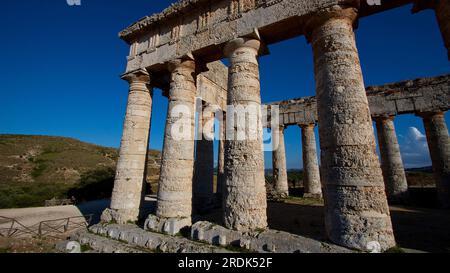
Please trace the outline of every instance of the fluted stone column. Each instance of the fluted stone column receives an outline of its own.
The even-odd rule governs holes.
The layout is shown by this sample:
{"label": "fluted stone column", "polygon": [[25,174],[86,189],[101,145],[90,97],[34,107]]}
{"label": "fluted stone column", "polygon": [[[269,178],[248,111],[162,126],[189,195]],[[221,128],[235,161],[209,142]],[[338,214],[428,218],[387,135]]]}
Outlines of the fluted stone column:
{"label": "fluted stone column", "polygon": [[423,119],[425,129],[431,158],[432,159],[433,169],[439,201],[444,208],[450,208],[450,141],[448,132],[443,111],[438,113],[423,113],[419,114]]}
{"label": "fluted stone column", "polygon": [[314,129],[316,124],[311,124],[307,125],[300,125],[302,133],[302,151],[303,159],[304,181],[304,197],[309,198],[322,198],[322,188],[319,167],[317,157],[317,153],[315,136]]}
{"label": "fluted stone column", "polygon": [[274,128],[273,136],[276,138],[273,143],[277,143],[279,146],[275,147],[272,153],[273,175],[275,186],[275,190],[278,196],[284,198],[288,197],[289,195],[288,177],[287,174],[286,161],[285,146],[284,133],[285,129],[283,125],[277,129]]}
{"label": "fluted stone column", "polygon": [[388,200],[392,203],[402,203],[406,201],[408,196],[408,186],[402,159],[393,121],[395,117],[391,116],[389,117],[379,117],[375,118],[376,125],[381,158],[381,164]]}
{"label": "fluted stone column", "polygon": [[377,241],[384,250],[396,245],[394,237],[381,169],[376,152],[376,143],[357,49],[354,35],[353,26],[357,17],[357,11],[352,8],[333,6],[321,13],[313,15],[307,25],[306,33],[313,46],[319,127],[321,150],[321,171],[324,189],[326,230],[330,240],[342,246],[365,250],[370,242]]}
{"label": "fluted stone column", "polygon": [[[214,176],[214,145],[213,140],[209,139],[202,135],[201,139],[197,141],[195,165],[193,192],[193,198],[194,212],[199,213],[203,213],[209,209],[213,200],[214,186],[213,182]],[[202,116],[203,120],[202,124],[205,131],[212,132],[214,128],[204,128],[208,123],[212,117],[206,117]],[[213,122],[211,126],[214,126]]]}
{"label": "fluted stone column", "polygon": [[[228,131],[236,131],[234,122],[230,117],[233,113],[227,112],[227,139],[225,145],[225,165],[226,187],[224,199],[224,224],[228,228],[240,231],[263,229],[267,228],[267,209],[263,154],[262,150],[263,144],[263,137],[261,121],[259,116],[259,123],[255,133],[250,133],[257,138],[244,140],[229,139]],[[228,43],[225,49],[225,54],[230,60],[228,95],[228,105],[259,108],[261,104],[260,89],[258,51],[261,45],[259,40],[240,38]]]}
{"label": "fluted stone column", "polygon": [[220,124],[220,138],[219,140],[218,159],[217,184],[217,196],[219,200],[218,199],[220,205],[222,204],[223,194],[225,186],[225,175],[224,171],[225,163],[225,128],[226,130],[225,112],[223,115],[223,119]]}
{"label": "fluted stone column", "polygon": [[125,223],[129,221],[138,221],[140,209],[144,194],[145,176],[146,162],[148,150],[150,123],[152,107],[152,98],[153,92],[150,86],[150,78],[148,73],[144,70],[140,70],[136,72],[124,75],[122,78],[128,81],[130,85],[128,101],[120,150],[110,208],[104,211],[102,215],[102,221],[109,222]]}
{"label": "fluted stone column", "polygon": [[146,227],[152,230],[163,231],[173,235],[177,233],[183,227],[191,225],[192,203],[192,184],[193,178],[194,156],[195,104],[196,89],[195,62],[189,59],[184,59],[171,62],[169,68],[171,74],[168,111],[165,132],[157,202],[156,217],[151,214],[147,220]]}

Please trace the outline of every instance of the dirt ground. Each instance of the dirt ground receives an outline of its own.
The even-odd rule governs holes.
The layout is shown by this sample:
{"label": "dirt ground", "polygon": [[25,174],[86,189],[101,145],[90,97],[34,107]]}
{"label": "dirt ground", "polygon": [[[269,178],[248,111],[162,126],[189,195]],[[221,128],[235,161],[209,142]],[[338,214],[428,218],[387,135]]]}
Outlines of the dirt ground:
{"label": "dirt ground", "polygon": [[[399,247],[402,248],[437,253],[450,253],[450,215],[449,210],[444,210],[433,208],[423,208],[416,206],[391,206],[391,213],[395,236]],[[323,213],[323,201],[315,199],[307,199],[296,197],[292,197],[281,202],[268,202],[268,214],[269,228],[284,231],[315,239],[326,241]],[[49,253],[54,252],[53,247],[57,239],[8,239],[0,237],[0,253]],[[221,214],[220,209],[214,212],[204,216],[205,220],[213,221],[220,224]],[[154,206],[155,200],[150,198],[147,203]]]}
{"label": "dirt ground", "polygon": [[54,245],[61,239],[49,238],[41,238],[43,239],[35,238],[8,238],[0,237],[0,253],[54,253],[55,251]]}
{"label": "dirt ground", "polygon": [[[390,208],[394,231],[398,246],[403,249],[437,253],[450,253],[450,215],[449,210],[402,206],[391,206]],[[323,201],[315,199],[308,199],[296,197],[292,197],[281,202],[268,202],[268,216],[269,228],[287,232],[323,241],[327,241],[325,233],[323,210]],[[207,220],[220,224],[221,212],[216,210],[216,212],[206,216]]]}
{"label": "dirt ground", "polygon": [[[400,206],[391,206],[390,209],[396,239],[399,247],[407,249],[412,249],[428,252],[443,253],[441,252],[450,253],[450,212],[446,210]],[[297,198],[292,198],[282,203],[269,203],[268,212],[269,226],[272,228],[312,238],[325,240],[325,236],[323,210],[323,206],[320,201],[314,200],[308,200]]]}

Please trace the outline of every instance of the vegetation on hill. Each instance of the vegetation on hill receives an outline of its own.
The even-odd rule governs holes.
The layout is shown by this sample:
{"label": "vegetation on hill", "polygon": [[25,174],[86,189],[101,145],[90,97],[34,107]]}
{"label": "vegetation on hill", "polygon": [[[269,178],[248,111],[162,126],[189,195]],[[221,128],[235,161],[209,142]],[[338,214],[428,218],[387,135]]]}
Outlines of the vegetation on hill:
{"label": "vegetation on hill", "polygon": [[[78,201],[99,199],[109,197],[113,187],[115,168],[118,157],[118,149],[103,147],[82,142],[74,139],[59,137],[12,135],[0,135],[0,208],[9,208],[42,206],[45,200],[56,198],[66,198],[75,197]],[[159,151],[151,151],[149,155],[149,164],[147,172],[150,180],[159,174],[160,155]]]}

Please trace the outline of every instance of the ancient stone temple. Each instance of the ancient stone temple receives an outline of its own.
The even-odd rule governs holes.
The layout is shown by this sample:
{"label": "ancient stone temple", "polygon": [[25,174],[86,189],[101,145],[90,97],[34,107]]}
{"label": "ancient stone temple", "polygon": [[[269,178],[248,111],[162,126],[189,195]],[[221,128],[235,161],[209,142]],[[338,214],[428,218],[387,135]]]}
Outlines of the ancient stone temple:
{"label": "ancient stone temple", "polygon": [[[335,244],[352,249],[366,250],[369,243],[376,241],[384,251],[396,245],[390,217],[388,202],[404,202],[408,197],[408,189],[393,120],[399,114],[416,114],[424,120],[440,201],[446,207],[450,202],[450,144],[443,113],[450,108],[449,75],[438,77],[365,88],[355,37],[358,20],[396,7],[413,3],[415,12],[430,8],[434,9],[444,40],[444,44],[449,50],[449,1],[426,1],[398,0],[386,1],[379,6],[356,0],[187,0],[176,3],[161,13],[145,17],[122,31],[119,36],[131,46],[124,78],[130,84],[127,109],[111,207],[103,213],[102,220],[123,223],[144,219],[146,229],[173,235],[194,224],[197,212],[219,200],[222,207],[222,228],[230,232],[228,238],[208,233],[197,226],[193,229],[199,240],[207,240],[208,235],[226,245],[235,232],[259,231],[268,229],[263,149],[263,121],[259,67],[259,58],[269,54],[270,45],[296,36],[305,36],[313,51],[316,97],[290,100],[267,104],[280,106],[279,126],[271,130],[279,142],[273,153],[276,191],[283,196],[289,195],[283,130],[290,125],[300,127],[305,177],[305,196],[323,198],[325,202],[325,225],[328,239]],[[142,215],[143,189],[151,119],[153,89],[160,89],[169,100],[156,211],[149,215]],[[215,116],[220,117],[221,123],[216,192],[213,187],[214,161],[211,139],[195,139],[196,122],[206,124]],[[377,155],[373,121],[377,128],[381,159]],[[318,156],[316,140],[320,140],[320,162]],[[252,245],[249,240],[241,240],[243,247]],[[243,118],[235,109],[246,109]],[[228,67],[222,64],[221,59],[227,59]],[[276,246],[263,246],[275,251]],[[202,112],[197,120],[198,108]],[[318,127],[318,139],[314,131]]]}

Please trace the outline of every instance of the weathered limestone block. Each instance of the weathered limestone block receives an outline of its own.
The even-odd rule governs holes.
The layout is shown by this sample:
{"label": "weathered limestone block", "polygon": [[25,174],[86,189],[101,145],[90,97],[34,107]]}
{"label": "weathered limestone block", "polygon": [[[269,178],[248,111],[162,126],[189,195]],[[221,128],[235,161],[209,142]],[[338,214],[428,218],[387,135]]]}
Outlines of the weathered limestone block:
{"label": "weathered limestone block", "polygon": [[[242,231],[244,230],[265,229],[267,225],[266,208],[267,210],[263,154],[262,150],[263,144],[262,135],[261,115],[257,115],[256,120],[257,124],[255,132],[250,132],[249,128],[246,128],[246,135],[252,137],[245,140],[230,139],[229,134],[236,136],[233,132],[237,130],[233,121],[230,117],[230,113],[227,113],[227,139],[225,145],[225,165],[226,187],[224,199],[224,224],[229,228]],[[225,54],[230,58],[228,100],[228,105],[260,108],[261,103],[259,73],[259,66],[257,58],[260,45],[260,41],[242,38],[230,42],[225,49]]]}
{"label": "weathered limestone block", "polygon": [[[447,74],[439,76],[426,78],[420,78],[376,86],[371,86],[366,88],[366,92],[369,102],[370,111],[373,118],[381,116],[394,116],[419,112],[440,112],[450,110],[450,75]],[[271,103],[267,106],[278,105],[280,110],[280,124],[287,126],[292,125],[317,123],[317,102],[315,97],[306,97]]]}
{"label": "weathered limestone block", "polygon": [[161,218],[157,216],[153,215],[149,215],[144,224],[144,229],[146,230],[162,232],[173,236],[180,232],[184,228],[191,225],[191,218],[186,217],[184,218]]}
{"label": "weathered limestone block", "polygon": [[307,32],[313,47],[314,57],[320,140],[321,144],[321,159],[322,177],[324,188],[326,229],[329,239],[342,246],[359,249],[366,249],[368,244],[373,241],[377,241],[384,251],[396,245],[394,237],[381,169],[376,152],[376,145],[368,103],[365,91],[358,53],[356,46],[353,27],[357,14],[356,9],[334,6],[312,17],[308,24]]}
{"label": "weathered limestone block", "polygon": [[183,0],[175,3],[160,13],[144,17],[121,32],[120,37],[132,45],[133,56],[129,61],[128,68],[139,67],[148,67],[181,57],[190,52],[195,52],[202,55],[209,61],[221,59],[221,47],[232,39],[249,35],[256,29],[264,31],[264,40],[274,43],[284,39],[288,39],[302,34],[302,30],[295,27],[304,24],[303,19],[307,16],[327,7],[341,3],[346,4],[350,2],[361,2],[361,16],[370,15],[408,4],[414,0],[390,0],[380,5],[367,5],[369,1],[329,0],[310,0],[306,1],[288,0],[219,0],[212,1],[205,0]]}
{"label": "weathered limestone block", "polygon": [[134,247],[126,244],[122,242],[90,233],[87,231],[80,231],[70,237],[70,241],[64,241],[56,244],[56,248],[59,252],[66,253],[81,253],[81,248],[78,252],[67,248],[73,247],[73,242],[75,241],[82,245],[87,245],[92,249],[83,253],[112,253],[116,254],[121,253],[149,253],[151,250],[147,251],[142,248]]}
{"label": "weathered limestone block", "polygon": [[438,113],[423,113],[419,114],[423,119],[425,129],[431,158],[432,159],[433,169],[440,204],[445,208],[450,208],[450,141],[447,127],[446,125],[444,113],[440,112]]}
{"label": "weathered limestone block", "polygon": [[[199,132],[202,136],[200,140],[197,140],[196,154],[194,175],[193,188],[193,197],[194,213],[201,213],[205,212],[211,207],[213,200],[214,187],[213,183],[214,177],[214,144],[213,139],[208,139],[208,135],[203,135],[203,131],[213,132],[214,123],[210,120],[215,118],[213,116],[207,117],[203,116],[202,127],[205,129]],[[205,126],[209,126],[209,128],[205,128]]]}
{"label": "weathered limestone block", "polygon": [[304,197],[311,198],[322,198],[322,187],[321,183],[320,172],[317,158],[316,143],[314,129],[316,124],[312,124],[308,125],[301,125],[302,137],[302,151],[303,159],[304,181]]}
{"label": "weathered limestone block", "polygon": [[279,197],[285,198],[289,196],[288,176],[287,175],[286,159],[285,148],[284,133],[285,127],[281,127],[279,128],[274,128],[272,133],[274,138],[273,143],[278,145],[274,149],[272,153],[273,171],[273,176],[275,185],[275,189],[276,193]]}
{"label": "weathered limestone block", "polygon": [[[189,240],[184,238],[146,231],[134,225],[119,225],[113,224],[104,226],[100,225],[95,225],[89,228],[90,235],[87,239],[85,234],[81,232],[81,236],[74,237],[75,240],[81,242],[87,242],[91,245],[106,238],[119,241],[121,242],[130,248],[137,248],[146,251],[145,250],[168,253],[230,253],[231,251],[211,245],[207,245]],[[97,235],[95,239],[92,235]]]}
{"label": "weathered limestone block", "polygon": [[192,186],[194,158],[195,95],[196,93],[195,68],[195,61],[183,59],[175,61],[170,64],[171,78],[168,110],[164,140],[161,171],[159,185],[156,215],[162,219],[179,218],[183,218],[190,219],[192,212]]}
{"label": "weathered limestone block", "polygon": [[395,117],[379,117],[375,119],[378,136],[378,139],[380,150],[382,171],[388,199],[391,203],[402,203],[406,201],[408,196],[408,186],[402,159],[393,121]]}
{"label": "weathered limestone block", "polygon": [[152,96],[153,92],[150,86],[150,77],[148,73],[142,69],[134,73],[124,75],[123,79],[127,80],[130,84],[129,96],[120,151],[110,209],[105,210],[102,216],[102,220],[106,222],[114,221],[118,223],[125,223],[128,221],[137,221],[144,193],[143,188],[145,184],[145,169],[148,150],[150,124],[152,107]]}
{"label": "weathered limestone block", "polygon": [[222,246],[228,246],[239,247],[246,250],[254,251],[260,253],[351,253],[351,250],[341,247],[316,240],[275,230],[267,230],[260,232],[243,232],[227,229],[221,226],[211,223],[202,221],[194,224],[191,230],[191,239],[206,242],[213,245]]}

